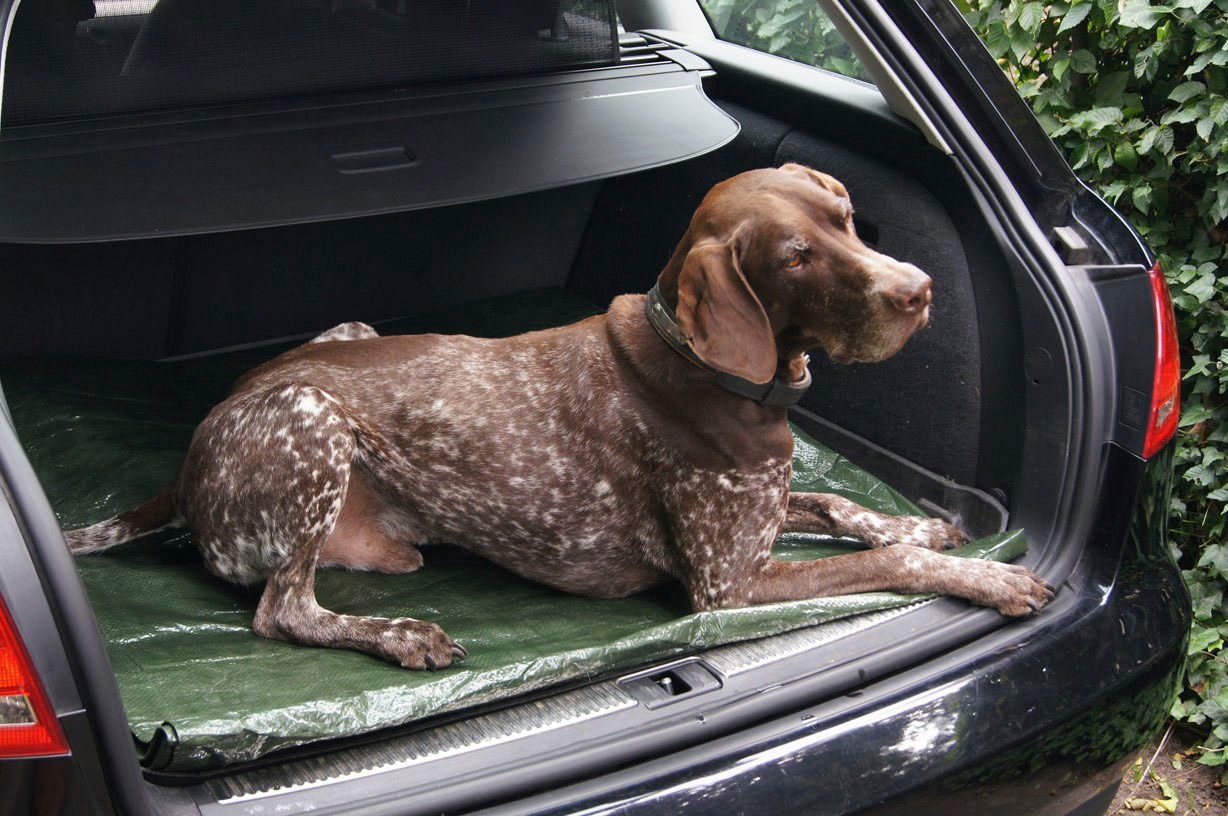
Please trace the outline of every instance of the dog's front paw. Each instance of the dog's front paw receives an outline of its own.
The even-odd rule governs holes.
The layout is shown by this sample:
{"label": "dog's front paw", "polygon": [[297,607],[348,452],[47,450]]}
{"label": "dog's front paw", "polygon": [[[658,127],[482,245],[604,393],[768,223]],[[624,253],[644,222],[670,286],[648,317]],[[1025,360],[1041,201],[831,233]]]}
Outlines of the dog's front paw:
{"label": "dog's front paw", "polygon": [[972,588],[966,595],[972,603],[993,608],[1003,615],[1009,617],[1022,617],[1036,615],[1055,595],[1055,588],[1024,566],[994,562],[969,560],[969,564],[975,564],[977,574]]}
{"label": "dog's front paw", "polygon": [[874,548],[899,545],[912,546],[940,552],[960,546],[969,542],[971,537],[959,528],[941,519],[915,516],[901,516],[897,517],[879,516],[876,523],[866,524],[858,534]]}
{"label": "dog's front paw", "polygon": [[902,543],[914,546],[918,546],[937,551],[944,551],[958,547],[970,542],[971,538],[967,533],[958,527],[941,519],[933,518],[917,519],[918,523],[912,532]]}
{"label": "dog's front paw", "polygon": [[425,669],[433,670],[448,667],[467,656],[466,650],[452,639],[436,624],[409,618],[397,618],[388,621],[384,629],[380,634],[376,646],[379,655],[390,662],[396,663],[405,668],[418,670]]}

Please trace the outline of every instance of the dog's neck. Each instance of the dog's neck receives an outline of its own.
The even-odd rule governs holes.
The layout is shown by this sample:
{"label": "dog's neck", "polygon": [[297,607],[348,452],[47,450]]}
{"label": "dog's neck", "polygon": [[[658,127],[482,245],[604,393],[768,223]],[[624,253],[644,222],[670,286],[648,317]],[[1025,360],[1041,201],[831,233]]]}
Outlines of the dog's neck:
{"label": "dog's neck", "polygon": [[776,377],[766,383],[754,383],[741,377],[717,370],[703,360],[691,347],[678,324],[674,307],[665,301],[658,286],[654,286],[645,298],[645,316],[652,327],[671,349],[688,361],[713,375],[720,386],[727,391],[764,405],[788,407],[798,403],[812,383],[807,365],[808,359],[804,352],[792,359],[779,362]]}
{"label": "dog's neck", "polygon": [[[815,345],[798,342],[801,338],[790,328],[778,329],[774,327],[774,340],[777,351],[777,360],[776,379],[789,383],[795,383],[809,378],[808,366],[809,358],[807,350]],[[671,258],[662,271],[654,287],[660,296],[661,302],[676,314],[678,299],[678,282],[685,253],[679,250]]]}

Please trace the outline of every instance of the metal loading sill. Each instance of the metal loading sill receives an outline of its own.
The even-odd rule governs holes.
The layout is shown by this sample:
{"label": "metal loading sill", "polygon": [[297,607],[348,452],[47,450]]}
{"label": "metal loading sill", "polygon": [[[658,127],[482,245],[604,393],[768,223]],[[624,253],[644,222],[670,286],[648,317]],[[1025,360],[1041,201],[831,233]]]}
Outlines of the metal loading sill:
{"label": "metal loading sill", "polygon": [[[914,603],[917,597],[874,593],[691,615],[681,587],[669,585],[625,599],[603,600],[570,596],[525,580],[454,547],[428,547],[425,568],[409,576],[321,571],[316,591],[325,608],[356,615],[413,616],[438,622],[471,652],[464,664],[434,673],[407,671],[355,652],[301,647],[259,638],[249,630],[260,589],[234,587],[207,574],[186,530],[168,530],[77,562],[108,647],[131,728],[148,767],[173,772],[205,771],[252,761],[292,747],[367,732],[598,677],[724,644],[763,637],[856,614]],[[244,370],[282,350],[280,345],[170,363],[31,361],[0,364],[0,374],[22,441],[64,528],[88,524],[134,506],[171,482],[195,425]],[[591,305],[557,289],[469,304],[463,311],[382,325],[381,333],[425,331],[502,335],[564,323],[596,312]],[[881,481],[795,429],[794,489],[835,492],[887,513],[919,513],[916,507]],[[1027,549],[1021,532],[984,537],[957,554],[1009,561]],[[814,536],[786,536],[776,546],[780,557],[810,559],[848,551],[849,546]]]}

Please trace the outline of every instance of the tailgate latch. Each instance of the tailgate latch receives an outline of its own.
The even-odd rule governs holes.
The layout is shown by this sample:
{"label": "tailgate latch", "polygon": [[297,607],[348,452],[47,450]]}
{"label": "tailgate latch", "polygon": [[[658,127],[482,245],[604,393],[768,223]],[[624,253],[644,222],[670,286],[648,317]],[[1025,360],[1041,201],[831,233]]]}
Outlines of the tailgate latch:
{"label": "tailgate latch", "polygon": [[721,688],[722,682],[717,673],[701,660],[692,659],[618,679],[617,685],[649,709],[654,709],[687,699]]}

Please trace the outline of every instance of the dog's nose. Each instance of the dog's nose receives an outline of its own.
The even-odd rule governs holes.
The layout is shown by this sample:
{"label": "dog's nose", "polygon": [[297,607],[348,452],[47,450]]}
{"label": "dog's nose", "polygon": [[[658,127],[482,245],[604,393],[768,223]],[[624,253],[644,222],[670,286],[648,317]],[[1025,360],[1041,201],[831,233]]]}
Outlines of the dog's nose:
{"label": "dog's nose", "polygon": [[927,275],[915,269],[908,270],[909,274],[903,276],[902,280],[885,293],[890,303],[899,311],[908,314],[915,314],[920,312],[930,305],[932,298],[931,286],[933,280]]}

